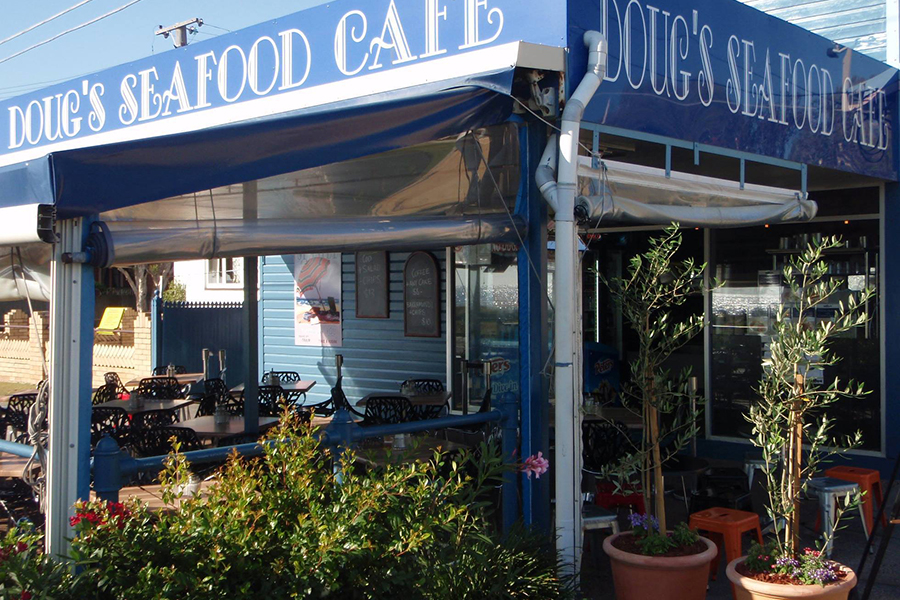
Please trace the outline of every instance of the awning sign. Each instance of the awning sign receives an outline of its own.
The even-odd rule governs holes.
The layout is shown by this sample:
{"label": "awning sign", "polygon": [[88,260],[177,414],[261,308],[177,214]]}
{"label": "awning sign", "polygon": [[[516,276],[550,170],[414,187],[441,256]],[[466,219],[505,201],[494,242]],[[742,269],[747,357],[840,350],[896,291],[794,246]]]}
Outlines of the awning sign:
{"label": "awning sign", "polygon": [[[897,179],[896,127],[898,111],[897,69],[733,0],[569,0],[570,18],[586,29],[598,29],[608,36],[609,48],[606,77],[587,109],[585,121],[783,159],[889,179]],[[584,68],[585,52],[576,26],[571,26],[570,85],[576,85]]]}
{"label": "awning sign", "polygon": [[365,2],[343,0],[314,8],[25,95],[0,103],[0,165],[17,163],[58,150],[183,132],[215,126],[457,77],[506,69],[515,62],[515,42],[524,41],[560,46],[564,45],[565,15],[561,10],[551,19],[533,20],[533,15],[541,11],[544,0],[369,0]]}

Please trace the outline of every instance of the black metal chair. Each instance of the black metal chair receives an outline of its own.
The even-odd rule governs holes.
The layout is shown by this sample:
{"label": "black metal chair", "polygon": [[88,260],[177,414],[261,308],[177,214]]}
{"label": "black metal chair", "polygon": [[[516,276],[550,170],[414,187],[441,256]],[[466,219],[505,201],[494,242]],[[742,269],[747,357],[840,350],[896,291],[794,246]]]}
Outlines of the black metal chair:
{"label": "black metal chair", "polygon": [[[155,367],[152,371],[152,375],[157,376],[166,376],[168,373],[168,365],[164,365]],[[183,374],[187,374],[187,371],[186,367],[179,365],[174,365],[174,371],[176,375]]]}
{"label": "black metal chair", "polygon": [[93,407],[91,418],[91,445],[93,449],[103,436],[109,434],[121,447],[130,446],[131,421],[125,408],[111,407]]}
{"label": "black metal chair", "polygon": [[146,399],[163,400],[180,399],[185,398],[183,388],[175,378],[167,377],[154,377],[142,379],[139,384],[134,393],[137,396]]}
{"label": "black metal chair", "polygon": [[284,395],[282,388],[280,386],[264,385],[258,386],[258,397],[259,405],[258,412],[259,416],[278,417],[283,413],[287,404]]}
{"label": "black metal chair", "polygon": [[407,379],[400,385],[400,393],[408,395],[423,395],[436,394],[445,391],[445,387],[441,381],[436,379]]}
{"label": "black metal chair", "polygon": [[115,385],[107,383],[97,388],[97,389],[92,396],[92,405],[97,406],[118,399],[118,394]]}
{"label": "black metal chair", "polygon": [[9,526],[17,525],[27,522],[33,524],[38,531],[42,531],[44,527],[44,516],[40,509],[39,501],[31,487],[19,478],[5,478],[0,480],[0,506]]}
{"label": "black metal chair", "polygon": [[27,436],[28,428],[28,412],[37,399],[37,393],[27,393],[25,394],[15,394],[9,397],[6,413],[6,423],[8,427],[12,429],[12,436],[14,441],[24,441]]}
{"label": "black metal chair", "polygon": [[214,415],[217,407],[224,407],[227,413],[231,415],[239,415],[243,414],[244,405],[243,398],[236,398],[231,394],[223,380],[219,378],[211,378],[204,381],[204,394],[200,401],[197,413],[197,416],[207,416]]}
{"label": "black metal chair", "polygon": [[132,434],[132,446],[137,456],[155,456],[166,455],[173,451],[173,442],[180,442],[180,451],[185,452],[203,449],[202,443],[193,430],[188,428],[167,426],[163,427],[154,427],[143,429],[135,429]]}
{"label": "black metal chair", "polygon": [[[434,379],[408,379],[403,382],[400,387],[400,392],[404,395],[423,396],[439,394],[445,391],[444,385],[440,380]],[[437,418],[443,413],[446,405],[413,405],[412,418],[416,420],[423,420]]]}
{"label": "black metal chair", "polygon": [[400,395],[385,395],[369,397],[366,403],[364,417],[364,421],[360,424],[363,426],[387,424],[396,424],[409,421],[413,413],[413,409],[407,397]]}
{"label": "black metal chair", "polygon": [[169,410],[154,410],[146,411],[134,414],[132,421],[133,430],[143,429],[151,429],[165,427],[173,425],[179,421],[178,410],[167,409]]}
{"label": "black metal chair", "polygon": [[273,371],[265,374],[262,380],[262,383],[266,383],[270,380],[267,378],[272,375],[277,376],[280,382],[291,383],[297,382],[301,380],[299,373],[292,371]]}
{"label": "black metal chair", "polygon": [[105,384],[110,386],[114,386],[116,394],[127,394],[128,392],[121,380],[116,372],[109,372],[104,375]]}
{"label": "black metal chair", "polygon": [[631,441],[624,425],[618,422],[599,420],[587,420],[582,423],[582,443],[583,467],[585,471],[595,475],[599,474],[603,468],[620,460],[629,453]]}

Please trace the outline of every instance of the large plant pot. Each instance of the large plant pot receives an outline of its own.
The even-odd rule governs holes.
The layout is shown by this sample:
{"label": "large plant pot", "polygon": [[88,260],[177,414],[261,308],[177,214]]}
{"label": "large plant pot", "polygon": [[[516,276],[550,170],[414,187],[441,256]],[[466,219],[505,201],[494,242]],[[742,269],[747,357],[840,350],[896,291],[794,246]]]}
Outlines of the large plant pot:
{"label": "large plant pot", "polygon": [[741,557],[730,562],[727,567],[726,572],[728,578],[733,585],[735,600],[765,600],[797,598],[823,600],[846,600],[857,583],[857,578],[852,569],[842,565],[843,569],[848,572],[849,576],[839,582],[825,586],[817,585],[788,585],[763,582],[740,574],[736,570],[736,566],[747,557]]}
{"label": "large plant pot", "polygon": [[603,549],[611,560],[616,596],[617,600],[702,600],[706,597],[710,563],[717,554],[717,548],[712,541],[701,537],[707,547],[705,551],[696,555],[680,557],[659,557],[639,555],[621,551],[613,546],[613,542],[621,536],[631,536],[632,532],[625,532],[604,538]]}

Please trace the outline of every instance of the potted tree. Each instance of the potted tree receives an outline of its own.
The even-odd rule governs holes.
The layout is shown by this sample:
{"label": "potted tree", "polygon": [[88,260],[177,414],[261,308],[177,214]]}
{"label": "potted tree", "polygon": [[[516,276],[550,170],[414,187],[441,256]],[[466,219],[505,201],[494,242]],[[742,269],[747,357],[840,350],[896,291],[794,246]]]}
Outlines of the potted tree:
{"label": "potted tree", "polygon": [[[801,547],[799,535],[799,508],[802,491],[823,461],[835,454],[861,444],[861,433],[839,439],[831,434],[832,421],[823,410],[839,399],[859,397],[865,394],[862,385],[852,382],[842,384],[837,378],[826,385],[813,375],[839,361],[828,346],[833,338],[868,322],[867,302],[875,293],[870,287],[857,293],[848,292],[846,301],[837,302],[832,318],[815,320],[816,308],[826,303],[834,305],[843,280],[830,277],[824,254],[842,245],[838,238],[826,238],[810,245],[783,268],[784,283],[789,292],[788,299],[778,315],[759,387],[759,402],[752,406],[747,417],[753,426],[753,442],[763,453],[768,496],[767,511],[774,524],[774,537],[764,547],[754,546],[749,555],[732,561],[727,568],[727,575],[734,585],[737,599],[766,598],[846,598],[856,583],[855,574],[848,568],[831,561],[819,550]],[[845,510],[859,502],[859,497],[847,499]]]}
{"label": "potted tree", "polygon": [[629,485],[639,480],[650,515],[632,515],[632,530],[606,538],[602,547],[611,559],[617,599],[624,600],[652,598],[656,600],[705,598],[709,565],[716,555],[716,546],[709,540],[699,536],[682,523],[670,534],[664,505],[663,464],[682,448],[697,431],[697,410],[691,405],[687,389],[689,370],[674,374],[664,367],[669,356],[703,330],[703,316],[694,314],[682,320],[673,319],[672,309],[683,305],[689,296],[699,292],[705,265],[697,265],[692,259],[676,260],[675,256],[683,242],[677,224],[671,224],[661,236],[650,239],[649,250],[630,259],[626,277],[603,280],[622,310],[624,318],[637,335],[639,343],[637,358],[630,364],[631,380],[623,386],[622,399],[625,406],[643,418],[643,436],[620,461],[603,469],[602,476],[616,482],[621,490],[634,489]]}

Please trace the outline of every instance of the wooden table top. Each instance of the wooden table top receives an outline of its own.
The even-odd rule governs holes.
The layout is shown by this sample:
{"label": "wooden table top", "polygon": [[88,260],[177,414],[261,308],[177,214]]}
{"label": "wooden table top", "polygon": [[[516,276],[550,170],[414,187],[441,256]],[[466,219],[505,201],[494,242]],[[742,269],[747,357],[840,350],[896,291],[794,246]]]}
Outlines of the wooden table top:
{"label": "wooden table top", "polygon": [[[245,421],[243,416],[236,415],[228,416],[228,421],[224,423],[215,423],[215,416],[203,416],[179,422],[173,426],[188,428],[194,430],[198,437],[202,439],[217,439],[244,433]],[[262,432],[276,425],[279,420],[277,417],[259,417],[259,431]]]}
{"label": "wooden table top", "polygon": [[[316,385],[316,380],[300,380],[302,381],[290,382],[283,382],[279,384],[283,391],[287,393],[294,393],[299,394],[306,393]],[[240,384],[234,387],[229,391],[236,393],[243,393],[245,388],[244,384]],[[258,385],[268,385],[262,383]]]}
{"label": "wooden table top", "polygon": [[[168,506],[163,503],[162,498],[162,486],[157,484],[155,485],[135,486],[125,487],[120,490],[119,495],[119,500],[124,502],[129,499],[136,499],[147,505],[150,510],[154,512],[158,511],[171,510],[180,506],[182,500],[191,497],[190,495],[185,496],[175,499],[175,506]],[[204,480],[198,483],[196,494],[201,498],[207,498],[209,493],[209,487],[215,483],[215,480]],[[92,500],[96,500],[96,494],[92,489],[90,496]]]}
{"label": "wooden table top", "polygon": [[407,398],[413,406],[442,406],[446,404],[452,396],[452,392],[446,391],[434,394],[416,395],[375,393],[369,394],[357,402],[355,406],[365,406],[370,398],[389,395],[394,396],[402,396]]}
{"label": "wooden table top", "polygon": [[[180,385],[188,385],[197,383],[205,378],[202,372],[200,373],[196,373],[178,374],[174,376]],[[157,376],[150,376],[132,379],[124,384],[127,388],[137,387],[142,379],[157,379],[166,378],[166,375],[161,375]]]}
{"label": "wooden table top", "polygon": [[139,406],[136,399],[120,400],[116,400],[103,403],[96,406],[103,407],[109,407],[122,408],[131,414],[135,414],[155,410],[176,410],[196,402],[196,400],[187,398],[183,399],[172,399],[158,400],[146,399]]}
{"label": "wooden table top", "polygon": [[[28,459],[5,453],[0,453],[0,477],[15,478],[21,478]],[[34,466],[35,469],[40,466],[36,459]]]}

